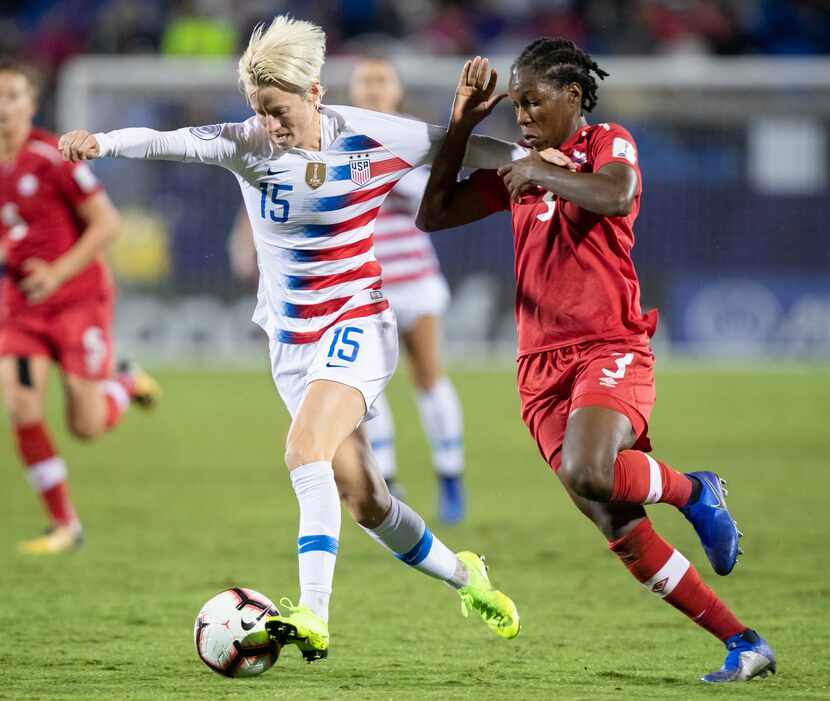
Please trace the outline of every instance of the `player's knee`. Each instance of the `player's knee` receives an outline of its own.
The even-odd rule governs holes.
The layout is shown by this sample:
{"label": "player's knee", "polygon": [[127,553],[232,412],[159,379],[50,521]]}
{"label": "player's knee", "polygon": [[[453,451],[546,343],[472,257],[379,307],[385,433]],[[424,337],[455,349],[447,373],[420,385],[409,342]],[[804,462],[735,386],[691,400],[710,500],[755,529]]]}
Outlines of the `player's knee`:
{"label": "player's knee", "polygon": [[293,446],[287,445],[284,454],[284,461],[289,471],[313,461],[307,457],[308,453],[297,446]]}
{"label": "player's knee", "polygon": [[71,417],[68,421],[68,428],[73,437],[81,441],[91,441],[99,437],[103,432],[104,426],[97,422],[84,417]]}
{"label": "player's knee", "polygon": [[290,435],[287,440],[284,455],[285,464],[289,470],[314,462],[323,461],[331,461],[333,456],[328,453],[320,444],[312,439],[306,438],[292,438]]}
{"label": "player's knee", "polygon": [[595,501],[608,501],[613,487],[613,458],[600,451],[576,451],[571,453],[566,452],[563,456],[559,476],[572,492],[581,497]]}
{"label": "player's knee", "polygon": [[422,371],[413,371],[413,383],[418,391],[422,393],[430,393],[436,386],[441,378],[440,373],[429,370]]}
{"label": "player's knee", "polygon": [[442,376],[442,371],[440,367],[429,361],[425,361],[416,357],[412,357],[410,361],[410,372],[413,384],[419,392],[429,392],[435,388]]}
{"label": "player's knee", "polygon": [[20,393],[12,392],[5,397],[5,403],[8,414],[11,421],[14,425],[26,425],[38,422],[42,420],[42,413],[40,403],[34,399],[22,396]]}

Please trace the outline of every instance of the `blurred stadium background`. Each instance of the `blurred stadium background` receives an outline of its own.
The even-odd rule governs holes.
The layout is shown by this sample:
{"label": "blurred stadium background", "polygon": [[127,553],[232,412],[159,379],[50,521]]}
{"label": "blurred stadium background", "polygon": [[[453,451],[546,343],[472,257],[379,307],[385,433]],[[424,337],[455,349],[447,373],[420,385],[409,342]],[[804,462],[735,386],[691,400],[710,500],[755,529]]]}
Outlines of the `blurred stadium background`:
{"label": "blurred stadium background", "polygon": [[[830,112],[830,3],[804,0],[489,0],[481,2],[358,0],[287,2],[204,0],[177,2],[120,0],[6,0],[0,19],[0,50],[30,57],[43,68],[50,85],[38,122],[59,131],[80,126],[96,131],[134,125],[163,129],[247,118],[248,111],[235,87],[235,58],[255,22],[286,11],[321,24],[328,33],[330,59],[323,74],[330,104],[348,101],[347,82],[353,57],[378,46],[395,59],[408,90],[404,111],[444,124],[456,78],[465,56],[481,52],[493,58],[505,83],[509,63],[526,43],[541,34],[565,34],[587,49],[612,76],[600,86],[600,104],[591,121],[622,121],[638,140],[645,187],[635,252],[646,305],[663,309],[657,344],[662,355],[744,359],[756,357],[830,357],[830,253],[823,205],[830,201],[827,128]],[[117,334],[121,350],[151,363],[252,363],[262,358],[262,342],[250,319],[254,290],[250,284],[232,278],[225,246],[240,199],[234,179],[222,170],[161,163],[105,161],[94,165],[126,219],[122,237],[111,254],[120,289]],[[464,230],[433,237],[455,297],[444,328],[451,357],[510,357],[513,351],[511,239],[507,219],[492,218]],[[503,103],[483,128],[493,135],[515,139],[512,111]]]}

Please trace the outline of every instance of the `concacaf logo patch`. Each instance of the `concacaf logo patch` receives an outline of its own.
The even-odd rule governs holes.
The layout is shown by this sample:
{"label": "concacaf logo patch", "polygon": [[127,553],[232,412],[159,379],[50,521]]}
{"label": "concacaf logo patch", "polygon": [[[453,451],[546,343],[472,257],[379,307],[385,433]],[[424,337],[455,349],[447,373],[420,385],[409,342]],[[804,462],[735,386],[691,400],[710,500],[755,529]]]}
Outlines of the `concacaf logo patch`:
{"label": "concacaf logo patch", "polygon": [[637,160],[636,151],[632,143],[625,139],[620,137],[615,137],[613,141],[612,148],[613,157],[618,158],[623,158],[629,161],[632,165],[636,165]]}
{"label": "concacaf logo patch", "polygon": [[205,141],[215,139],[220,135],[222,128],[222,124],[216,124],[212,125],[208,125],[190,128],[191,133],[198,138]]}

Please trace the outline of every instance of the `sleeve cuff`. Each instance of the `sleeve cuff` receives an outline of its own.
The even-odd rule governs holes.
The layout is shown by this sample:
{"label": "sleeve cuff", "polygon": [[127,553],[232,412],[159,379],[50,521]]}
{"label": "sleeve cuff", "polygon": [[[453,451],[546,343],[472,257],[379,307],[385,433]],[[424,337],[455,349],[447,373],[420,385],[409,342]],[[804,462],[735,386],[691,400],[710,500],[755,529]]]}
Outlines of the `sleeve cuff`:
{"label": "sleeve cuff", "polygon": [[93,134],[100,148],[100,157],[105,157],[111,155],[112,151],[112,139],[110,139],[106,133],[101,132]]}

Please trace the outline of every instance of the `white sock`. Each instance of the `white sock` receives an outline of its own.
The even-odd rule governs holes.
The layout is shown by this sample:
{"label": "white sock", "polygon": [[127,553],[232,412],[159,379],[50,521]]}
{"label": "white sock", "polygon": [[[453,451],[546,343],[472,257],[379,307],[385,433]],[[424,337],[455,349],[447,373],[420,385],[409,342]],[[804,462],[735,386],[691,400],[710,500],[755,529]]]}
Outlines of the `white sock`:
{"label": "white sock", "polygon": [[443,477],[452,477],[460,475],[464,468],[463,439],[463,419],[461,406],[457,395],[449,379],[445,377],[440,379],[432,389],[426,392],[417,392],[417,403],[423,426],[432,447],[433,464],[437,473]]}
{"label": "white sock", "polygon": [[382,476],[387,480],[395,477],[396,471],[396,462],[394,440],[394,426],[392,414],[385,393],[381,393],[373,404],[373,408],[377,411],[377,415],[363,424],[375,458]]}
{"label": "white sock", "polygon": [[338,547],[341,522],[341,507],[331,462],[321,461],[303,465],[291,471],[290,476],[300,509],[300,519],[298,537],[298,555],[300,590],[300,604],[306,605],[324,620],[328,622],[328,608]]}
{"label": "white sock", "polygon": [[130,396],[122,383],[112,379],[101,381],[100,386],[104,394],[112,398],[118,408],[121,412],[125,411],[130,405]]}
{"label": "white sock", "polygon": [[459,578],[458,563],[456,555],[428,529],[422,517],[409,506],[392,496],[392,506],[384,521],[375,529],[363,528],[369,535],[392,551],[398,559],[418,570],[458,588],[464,584]]}

